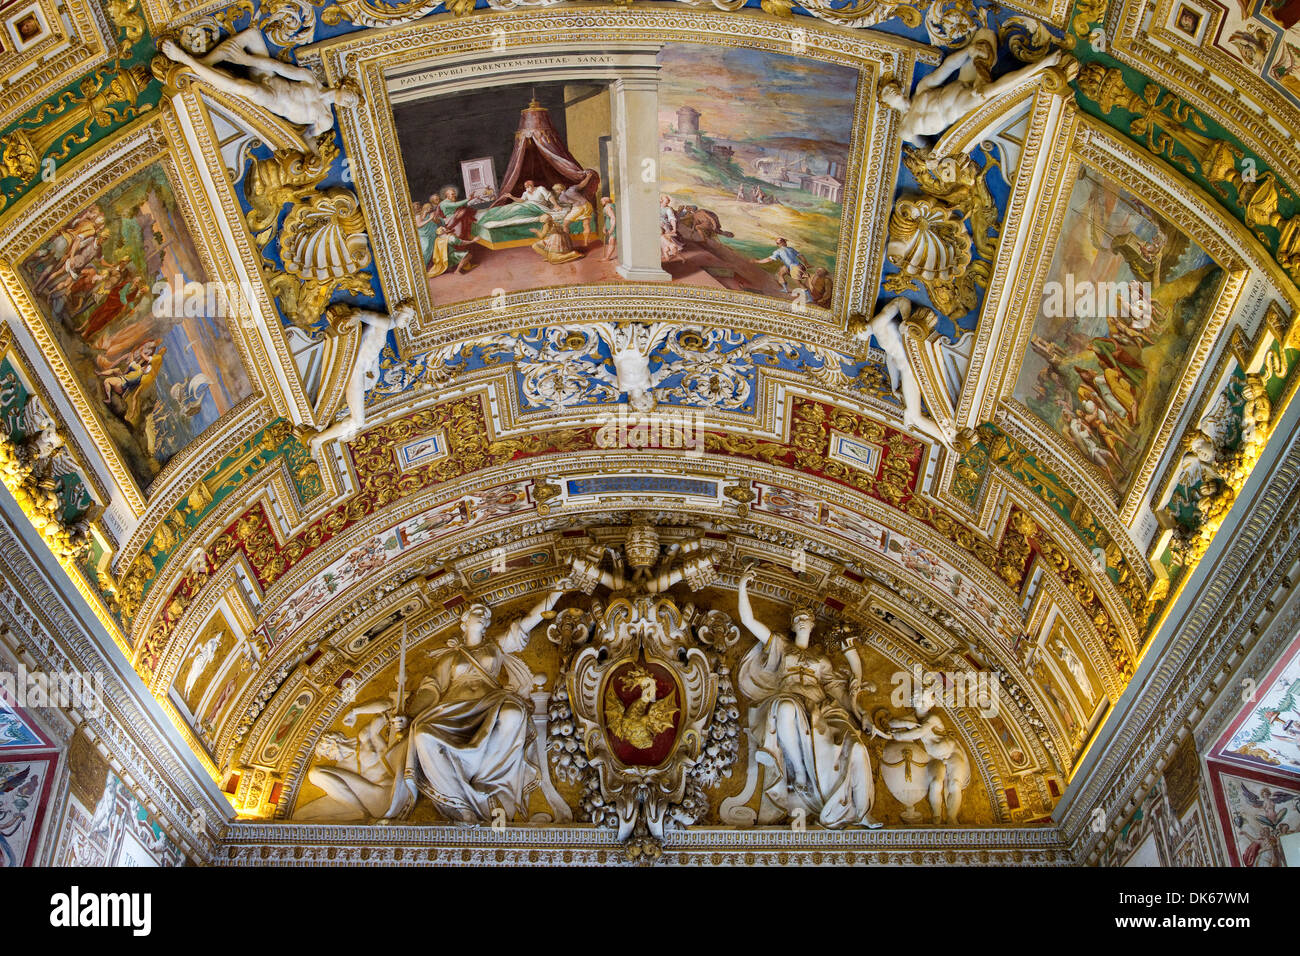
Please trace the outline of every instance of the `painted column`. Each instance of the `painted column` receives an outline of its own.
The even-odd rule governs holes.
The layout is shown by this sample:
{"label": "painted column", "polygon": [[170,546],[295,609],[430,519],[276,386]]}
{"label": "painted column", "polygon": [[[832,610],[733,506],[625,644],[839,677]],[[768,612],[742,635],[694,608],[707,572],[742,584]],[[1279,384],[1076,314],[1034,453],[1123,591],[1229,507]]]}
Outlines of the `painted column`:
{"label": "painted column", "polygon": [[618,273],[624,278],[635,281],[667,281],[671,276],[661,268],[658,217],[659,194],[658,171],[659,166],[657,75],[657,66],[654,71],[639,72],[637,76],[621,76],[613,86],[614,123],[620,190],[616,203],[618,222]]}

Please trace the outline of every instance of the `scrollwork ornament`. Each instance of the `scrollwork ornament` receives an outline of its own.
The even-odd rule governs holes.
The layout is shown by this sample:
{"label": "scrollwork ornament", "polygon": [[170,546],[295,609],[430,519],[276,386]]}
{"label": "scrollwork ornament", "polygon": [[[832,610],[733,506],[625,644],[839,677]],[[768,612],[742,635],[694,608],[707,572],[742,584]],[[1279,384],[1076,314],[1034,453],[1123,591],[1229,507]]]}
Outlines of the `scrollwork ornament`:
{"label": "scrollwork ornament", "polygon": [[304,0],[267,0],[262,5],[259,25],[269,39],[278,46],[285,47],[309,44],[315,31],[316,19],[314,8]]}

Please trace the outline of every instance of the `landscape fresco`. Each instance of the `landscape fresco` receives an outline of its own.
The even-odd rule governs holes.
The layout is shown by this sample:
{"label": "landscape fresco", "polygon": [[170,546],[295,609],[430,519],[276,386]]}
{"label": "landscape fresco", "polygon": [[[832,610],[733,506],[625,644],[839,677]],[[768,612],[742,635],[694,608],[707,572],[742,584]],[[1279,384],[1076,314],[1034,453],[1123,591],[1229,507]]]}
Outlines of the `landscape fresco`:
{"label": "landscape fresco", "polygon": [[220,296],[164,296],[156,309],[154,289],[160,281],[175,289],[209,281],[161,164],[152,164],[120,184],[71,219],[21,265],[23,275],[92,405],[96,408],[137,482],[143,489],[171,459],[253,389],[222,314],[226,300]]}
{"label": "landscape fresco", "polygon": [[[828,308],[837,278],[835,271],[859,76],[855,70],[811,60],[752,50],[694,44],[668,44],[659,52],[660,189],[669,200],[661,219],[663,266],[677,281],[767,294]],[[770,261],[780,237],[790,251]],[[790,262],[782,271],[781,256]]]}
{"label": "landscape fresco", "polygon": [[424,274],[434,302],[447,303],[532,288],[618,280],[617,263],[602,200],[613,200],[610,181],[612,116],[608,83],[554,82],[495,87],[394,106],[394,121],[401,149]]}
{"label": "landscape fresco", "polygon": [[1249,719],[1234,732],[1225,750],[1238,759],[1259,764],[1262,769],[1271,769],[1300,775],[1300,651],[1289,661],[1278,676],[1257,695],[1258,703]]}
{"label": "landscape fresco", "polygon": [[859,72],[806,58],[697,44],[668,44],[658,53],[659,205],[656,219],[628,225],[621,220],[611,93],[608,82],[570,81],[507,85],[395,104],[393,117],[410,194],[408,199],[423,272],[433,302],[444,304],[526,289],[620,281],[617,231],[633,228],[660,247],[660,263],[668,279],[696,285],[764,294],[826,308],[832,304]]}
{"label": "landscape fresco", "polygon": [[1029,346],[1013,394],[1092,464],[1117,495],[1125,494],[1164,413],[1170,390],[1215,303],[1224,273],[1194,241],[1135,196],[1082,167],[1071,194]]}

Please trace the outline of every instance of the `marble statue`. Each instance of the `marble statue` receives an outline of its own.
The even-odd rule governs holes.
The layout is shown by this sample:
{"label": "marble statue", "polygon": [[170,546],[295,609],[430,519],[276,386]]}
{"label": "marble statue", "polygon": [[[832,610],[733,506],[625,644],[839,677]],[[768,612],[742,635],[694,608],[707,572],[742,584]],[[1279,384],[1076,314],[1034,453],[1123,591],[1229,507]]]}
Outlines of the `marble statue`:
{"label": "marble statue", "polygon": [[1054,638],[1052,645],[1053,652],[1071,674],[1079,688],[1086,696],[1088,702],[1091,703],[1093,699],[1093,688],[1082,661],[1074,651],[1061,638]]}
{"label": "marble statue", "polygon": [[367,822],[381,818],[390,806],[393,792],[394,767],[404,765],[406,742],[400,738],[406,727],[406,718],[398,715],[394,694],[355,705],[343,718],[344,726],[355,727],[360,717],[372,717],[360,727],[354,738],[335,732],[323,734],[316,748],[316,755],[326,763],[317,764],[308,771],[307,780],[323,791],[325,795],[303,806],[293,818],[300,821],[343,823]]}
{"label": "marble statue", "polygon": [[215,635],[197,649],[192,659],[185,681],[183,695],[187,700],[196,682],[213,659],[221,640],[221,635]]}
{"label": "marble statue", "polygon": [[[935,712],[932,691],[918,690],[913,696],[913,712],[911,716],[889,720],[885,733],[891,740],[881,752],[882,780],[896,798],[908,807],[901,816],[905,821],[915,822],[920,819],[912,807],[922,795],[927,796],[934,824],[957,825],[964,791],[971,781],[970,763],[955,734],[948,732],[941,718]],[[923,761],[913,760],[909,743],[918,743],[926,755]]]}
{"label": "marble statue", "polygon": [[[973,47],[966,47],[947,56],[937,69],[920,80],[910,98],[896,81],[887,83],[880,88],[880,99],[887,106],[901,113],[900,134],[904,142],[915,147],[926,147],[928,136],[938,136],[964,117],[981,106],[1011,92],[1026,80],[1061,64],[1065,58],[1061,50],[1054,50],[1042,59],[991,82],[981,83],[963,70],[971,59]],[[1074,58],[1068,58],[1068,64],[1074,65]]]}
{"label": "marble statue", "polygon": [[903,337],[903,325],[911,315],[913,304],[904,297],[895,297],[874,316],[853,333],[857,340],[866,343],[873,337],[885,355],[892,388],[902,394],[904,405],[903,418],[907,427],[950,448],[955,445],[957,436],[950,426],[941,426],[922,411],[923,405],[917,370],[909,358]]}
{"label": "marble statue", "polygon": [[528,793],[538,785],[539,768],[532,757],[533,711],[530,695],[545,679],[534,675],[517,654],[526,646],[530,633],[569,588],[569,581],[561,581],[522,619],[511,624],[502,635],[488,636],[492,610],[480,603],[471,604],[460,616],[462,637],[433,652],[433,670],[412,695],[407,708],[410,718],[401,777],[397,779],[384,821],[398,821],[408,816],[421,792],[428,796],[442,815],[459,823],[490,822],[497,807],[510,819],[527,808]]}
{"label": "marble statue", "polygon": [[[272,56],[261,34],[256,29],[247,29],[222,41],[198,58],[172,39],[163,40],[160,50],[166,57],[193,70],[200,80],[227,94],[260,106],[292,123],[307,128],[304,143],[307,151],[315,154],[318,148],[317,138],[334,129],[333,106],[348,108],[357,106],[362,99],[351,86],[323,87],[310,70],[284,62]],[[230,63],[247,70],[251,78],[245,79],[217,66],[223,63]]]}
{"label": "marble statue", "polygon": [[390,315],[366,310],[355,310],[335,325],[336,333],[345,332],[354,322],[364,325],[345,392],[345,400],[349,413],[347,417],[312,435],[310,440],[313,457],[317,457],[324,444],[335,439],[350,440],[366,424],[365,397],[369,384],[376,376],[380,356],[387,341],[389,331],[394,328],[406,329],[414,315],[413,309],[406,303],[394,309]]}
{"label": "marble statue", "polygon": [[[740,578],[738,601],[740,620],[759,641],[742,659],[738,685],[754,704],[750,712],[749,729],[756,759],[765,771],[764,790],[758,824],[777,823],[783,816],[833,828],[852,826],[878,827],[882,825],[871,817],[875,784],[864,730],[878,734],[857,703],[862,689],[860,660],[850,665],[855,674],[847,679],[825,653],[809,646],[815,619],[810,610],[797,610],[791,620],[792,636],[778,635],[754,616],[747,589],[756,571],[751,567]],[[849,647],[845,654],[856,658],[857,650]]]}

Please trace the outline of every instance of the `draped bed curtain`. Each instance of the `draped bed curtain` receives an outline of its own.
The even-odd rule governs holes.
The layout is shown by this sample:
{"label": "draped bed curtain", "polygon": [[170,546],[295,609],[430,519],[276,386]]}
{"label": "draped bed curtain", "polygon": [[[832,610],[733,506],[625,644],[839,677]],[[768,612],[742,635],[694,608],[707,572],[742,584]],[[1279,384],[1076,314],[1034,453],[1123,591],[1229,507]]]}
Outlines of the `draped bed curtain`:
{"label": "draped bed curtain", "polygon": [[[572,155],[551,122],[548,109],[534,99],[521,113],[520,125],[515,135],[514,148],[494,206],[511,202],[510,196],[521,192],[524,182],[530,180],[549,189],[557,182],[566,187],[580,181],[587,172]],[[584,192],[594,206],[600,194],[600,176],[594,172]]]}

